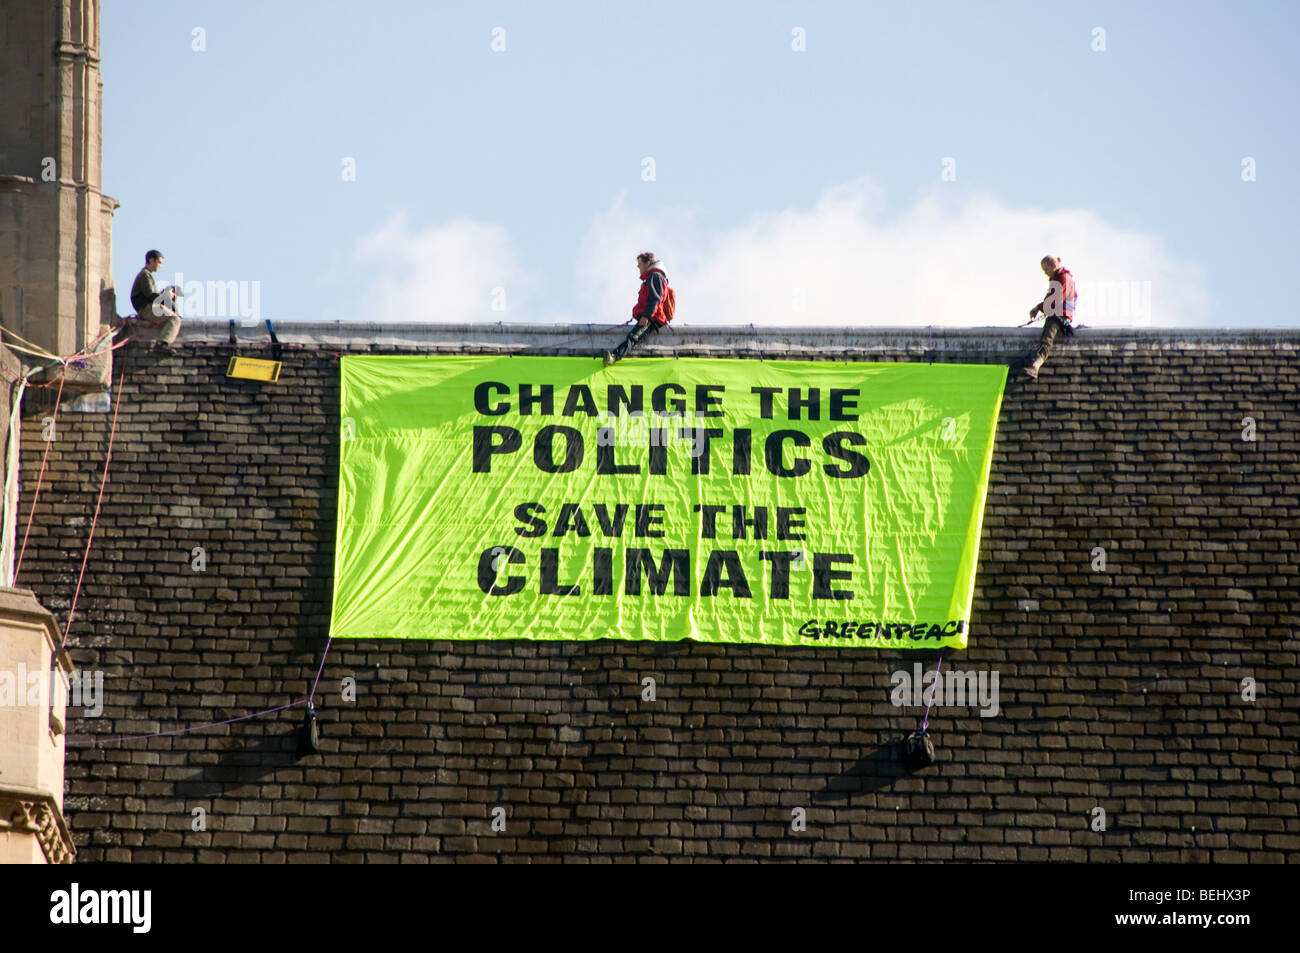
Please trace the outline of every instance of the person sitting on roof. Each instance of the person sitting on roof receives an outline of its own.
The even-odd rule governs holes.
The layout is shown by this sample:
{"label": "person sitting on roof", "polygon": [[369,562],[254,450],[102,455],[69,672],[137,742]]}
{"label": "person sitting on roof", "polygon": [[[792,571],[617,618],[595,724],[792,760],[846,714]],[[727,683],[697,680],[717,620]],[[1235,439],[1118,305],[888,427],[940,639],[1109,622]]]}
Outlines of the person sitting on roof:
{"label": "person sitting on roof", "polygon": [[614,351],[605,353],[604,364],[608,366],[626,356],[627,352],[649,334],[655,332],[669,320],[664,311],[664,300],[668,285],[666,274],[652,252],[643,252],[636,257],[637,267],[642,279],[639,295],[633,310],[633,317],[638,322],[623,341]]}
{"label": "person sitting on roof", "polygon": [[1030,324],[1041,314],[1045,318],[1045,326],[1038,345],[1026,357],[1023,372],[1026,377],[1036,380],[1039,369],[1049,356],[1058,334],[1063,331],[1067,338],[1073,334],[1072,324],[1077,296],[1074,279],[1070,271],[1063,267],[1059,258],[1051,255],[1042,258],[1040,264],[1042,270],[1049,278],[1048,291],[1044,299],[1030,310]]}
{"label": "person sitting on roof", "polygon": [[162,266],[163,254],[155,248],[146,252],[146,263],[134,280],[131,291],[130,300],[137,313],[136,327],[145,333],[132,332],[142,337],[155,337],[169,346],[176,340],[182,320],[176,310],[176,287],[170,287],[161,292],[157,291],[153,274]]}

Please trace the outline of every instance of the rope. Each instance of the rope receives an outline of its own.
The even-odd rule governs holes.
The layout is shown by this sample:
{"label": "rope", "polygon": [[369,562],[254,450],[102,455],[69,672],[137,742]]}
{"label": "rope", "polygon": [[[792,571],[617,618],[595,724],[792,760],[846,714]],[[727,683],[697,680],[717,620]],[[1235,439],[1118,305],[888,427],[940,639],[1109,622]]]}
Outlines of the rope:
{"label": "rope", "polygon": [[[505,352],[506,356],[513,356],[526,353],[540,349],[548,350],[553,349],[559,350],[576,342],[587,342],[594,345],[595,335],[600,332],[594,330],[597,326],[588,323],[586,333],[574,335],[554,343],[520,346],[514,350]],[[341,356],[343,352],[290,345],[285,347],[294,347],[298,350],[316,351]],[[617,330],[631,323],[635,319],[630,319],[617,325],[600,326],[601,330]],[[501,327],[504,341],[504,327],[503,322],[497,322]]]}
{"label": "rope", "polygon": [[[14,573],[15,583],[20,572],[41,489],[51,447],[54,441],[54,435],[52,431],[51,439],[47,440],[29,514],[17,563]],[[57,426],[57,417],[64,383],[66,379],[66,365],[60,376],[58,394],[55,401],[54,414],[51,421],[51,428]]]}
{"label": "rope", "polygon": [[80,741],[66,740],[65,744],[69,746],[77,746],[94,745],[125,741],[138,740],[173,735],[184,734],[204,729],[233,723],[288,709],[304,704],[305,700],[299,700],[288,704],[238,717],[191,727],[147,734]]}
{"label": "rope", "polygon": [[936,674],[935,681],[932,685],[929,699],[927,703],[924,719],[919,734],[924,735],[927,731],[930,712],[938,685],[942,663],[943,649],[941,648],[935,672]]}
{"label": "rope", "polygon": [[114,329],[111,328],[100,333],[94,340],[89,343],[80,351],[76,352],[70,359],[86,355],[94,351],[103,340],[114,333]]}
{"label": "rope", "polygon": [[56,651],[60,650],[66,645],[73,620],[92,546],[98,519],[100,513],[109,470],[124,386],[127,362],[124,358],[117,392],[114,396],[114,412],[100,489],[88,537],[86,550],[70,609],[62,640]]}
{"label": "rope", "polygon": [[[99,492],[80,571],[61,641],[55,652],[63,651],[67,644],[82,588],[100,513],[113,451],[125,382],[127,360],[123,357],[117,392],[114,396],[114,411]],[[77,746],[96,745],[184,734],[255,718],[304,705],[312,708],[314,699],[332,643],[332,634],[325,649],[309,696],[290,703],[237,717],[178,729],[144,734],[78,741],[68,740],[66,745]],[[69,362],[91,355],[110,332],[103,333],[82,350],[66,358],[53,357],[63,365],[55,408],[56,420]],[[18,562],[20,569],[48,461],[50,445],[53,441],[48,441],[44,454]],[[125,347],[130,341],[129,337],[107,349],[111,351]],[[312,350],[338,357],[342,352],[313,348]]]}
{"label": "rope", "polygon": [[[127,361],[124,357],[114,400],[114,411],[99,492],[83,559],[62,638],[55,650],[56,654],[66,648],[82,588],[104,497],[116,434],[125,381]],[[304,705],[311,708],[332,643],[332,634],[325,649],[309,696],[290,703],[237,717],[178,729],[144,734],[78,741],[66,740],[66,744],[72,746],[88,746],[185,734],[255,718]],[[100,344],[112,331],[101,334],[83,349],[66,358],[60,358],[47,352],[43,356],[48,356],[62,365],[55,405],[56,422],[69,363],[80,358],[92,356]],[[48,461],[52,440],[47,442],[15,572],[15,579],[22,564]],[[309,349],[340,358],[342,352],[313,348]],[[111,351],[125,347],[130,341],[129,337],[107,349]],[[53,386],[53,382],[42,385],[31,385],[39,387]],[[9,344],[15,350],[29,350]]]}
{"label": "rope", "polygon": [[[7,428],[4,465],[3,496],[3,508],[8,518],[11,503],[16,507],[19,501],[18,474],[20,454],[20,422],[23,397],[26,389],[27,379],[25,375],[14,388],[12,382],[7,388],[10,398],[10,412]],[[16,517],[12,521],[6,518],[0,533],[0,565],[4,574],[4,584],[13,587],[16,571],[13,567],[13,560],[17,522]]]}
{"label": "rope", "polygon": [[326,645],[317,674],[310,693],[306,700],[309,706],[313,706],[317,687],[321,678],[328,653],[332,644],[332,631]]}
{"label": "rope", "polygon": [[63,360],[56,355],[43,350],[35,350],[9,342],[5,346],[12,350],[19,351],[44,358],[51,358],[57,361]]}
{"label": "rope", "polygon": [[184,728],[144,734],[78,741],[67,741],[66,745],[77,746],[96,745],[126,741],[142,740],[166,736],[184,734],[255,718],[306,704],[310,710],[314,710],[314,699],[332,643],[332,633],[328,640],[310,693],[307,698],[297,700],[288,704],[229,719],[201,724]]}
{"label": "rope", "polygon": [[[61,358],[37,344],[22,337],[9,329],[0,326],[0,331],[9,336],[36,350],[31,352],[56,360]],[[7,345],[13,348],[14,345]]]}

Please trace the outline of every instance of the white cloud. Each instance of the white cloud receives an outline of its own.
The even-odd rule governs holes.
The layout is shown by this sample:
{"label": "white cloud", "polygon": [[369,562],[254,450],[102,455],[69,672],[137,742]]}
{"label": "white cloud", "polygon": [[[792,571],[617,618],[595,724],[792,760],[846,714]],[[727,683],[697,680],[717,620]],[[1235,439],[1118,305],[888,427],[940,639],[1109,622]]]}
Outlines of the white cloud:
{"label": "white cloud", "polygon": [[[413,231],[403,213],[398,213],[356,243],[356,258],[371,271],[365,287],[375,289],[373,295],[361,302],[358,316],[369,320],[447,322],[522,320],[511,316],[526,297],[532,281],[521,266],[509,235],[502,226],[462,219]],[[506,311],[493,310],[494,300],[505,303]]]}
{"label": "white cloud", "polygon": [[1197,264],[1172,259],[1157,236],[1116,227],[1090,211],[1012,208],[993,198],[934,187],[892,220],[885,216],[883,191],[866,176],[825,190],[812,208],[754,213],[746,224],[701,236],[692,209],[670,208],[652,214],[627,210],[623,195],[594,220],[581,246],[577,265],[579,293],[593,315],[628,315],[637,290],[633,256],[644,247],[658,252],[679,295],[679,319],[690,324],[1007,326],[1026,321],[1029,307],[1045,293],[1047,283],[1036,264],[1044,254],[1059,254],[1079,284],[1078,322],[1094,326],[1205,324],[1211,313],[1205,275]]}
{"label": "white cloud", "polygon": [[[825,189],[811,208],[756,212],[743,225],[708,229],[695,208],[669,207],[647,212],[628,208],[625,193],[594,217],[576,252],[574,300],[569,289],[552,283],[546,315],[529,303],[529,291],[540,283],[521,263],[508,232],[499,225],[460,219],[415,230],[400,212],[358,242],[355,256],[372,271],[375,294],[357,313],[371,319],[443,322],[544,320],[609,325],[628,319],[639,287],[633,258],[642,249],[658,253],[679,296],[679,321],[698,325],[1009,326],[1025,322],[1029,307],[1043,296],[1047,284],[1037,265],[1043,254],[1060,254],[1080,285],[1077,322],[1091,326],[1204,325],[1212,314],[1206,276],[1199,264],[1173,259],[1158,236],[1112,225],[1094,212],[1066,209],[1014,208],[990,196],[957,191],[955,186],[935,186],[898,214],[887,216],[884,192],[868,175]],[[493,310],[493,291],[505,288],[507,310]]]}

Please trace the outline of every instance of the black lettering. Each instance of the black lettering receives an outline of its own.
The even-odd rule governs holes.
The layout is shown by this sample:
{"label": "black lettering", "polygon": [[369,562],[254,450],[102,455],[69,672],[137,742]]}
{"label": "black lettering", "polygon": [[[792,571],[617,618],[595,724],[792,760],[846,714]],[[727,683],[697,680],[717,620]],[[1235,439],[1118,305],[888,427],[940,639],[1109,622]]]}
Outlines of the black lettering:
{"label": "black lettering", "polygon": [[792,430],[778,430],[769,435],[765,444],[765,457],[768,470],[774,475],[780,477],[798,477],[810,472],[811,462],[805,458],[796,458],[791,468],[785,468],[783,456],[783,444],[787,439],[799,447],[810,447],[810,439],[804,432]]}
{"label": "black lettering", "polygon": [[566,503],[561,506],[560,511],[556,518],[553,536],[560,537],[572,532],[581,537],[590,536],[590,530],[581,509],[580,505],[575,503]]}
{"label": "black lettering", "polygon": [[559,550],[554,548],[543,548],[540,552],[540,595],[552,595],[573,596],[580,595],[580,587],[576,584],[564,585],[558,584]]}
{"label": "black lettering", "polygon": [[519,415],[532,415],[534,406],[540,404],[542,408],[541,415],[553,416],[553,385],[549,384],[538,385],[538,392],[534,393],[533,389],[534,385],[524,383],[519,386]]}
{"label": "black lettering", "polygon": [[653,531],[653,527],[663,525],[664,504],[637,504],[636,535],[640,537],[664,537],[664,530]]}
{"label": "black lettering", "polygon": [[817,620],[808,620],[798,629],[798,634],[802,637],[816,639],[820,638],[820,628],[817,623]]}
{"label": "black lettering", "polygon": [[[711,553],[703,573],[700,586],[700,597],[716,596],[722,587],[730,588],[735,598],[752,598],[751,591],[736,551],[715,551]],[[721,573],[723,569],[727,570],[725,576]]]}
{"label": "black lettering", "polygon": [[573,416],[580,411],[588,416],[594,417],[599,415],[593,397],[588,386],[584,384],[571,385],[568,393],[563,411],[563,415],[567,417]]}
{"label": "black lettering", "polygon": [[[655,388],[652,393],[652,407],[653,411],[663,416],[683,416],[685,412],[685,398],[686,391],[683,386],[673,383],[664,383]],[[667,398],[668,393],[673,393],[679,396],[670,402]]]}
{"label": "black lettering", "polygon": [[701,513],[701,537],[709,539],[716,538],[716,517],[727,508],[722,505],[698,504],[693,506],[694,511]]}
{"label": "black lettering", "polygon": [[[492,456],[498,454],[510,454],[518,451],[522,445],[522,436],[518,430],[510,427],[487,427],[477,426],[473,428],[472,471],[476,473],[490,473]],[[495,438],[500,438],[498,443]]]}
{"label": "black lettering", "polygon": [[854,478],[866,475],[870,468],[870,462],[864,454],[845,448],[842,444],[846,442],[861,446],[866,445],[867,441],[865,437],[855,432],[836,432],[823,437],[823,447],[829,455],[845,461],[851,465],[846,471],[826,463],[822,468],[829,476],[837,478]]}
{"label": "black lettering", "polygon": [[650,436],[648,470],[649,475],[667,475],[667,450],[668,430],[664,428],[650,428]]}
{"label": "black lettering", "polygon": [[696,417],[716,417],[723,416],[720,397],[713,397],[710,392],[715,391],[721,392],[725,390],[724,385],[716,385],[698,384],[696,388]]}
{"label": "black lettering", "polygon": [[663,595],[666,591],[669,578],[673,579],[675,596],[690,596],[689,551],[684,549],[665,549],[660,565],[656,567],[649,549],[629,548],[627,552],[627,561],[625,575],[625,594],[635,596],[641,595],[641,575],[643,568],[651,595]]}
{"label": "black lettering", "polygon": [[640,474],[640,464],[618,464],[615,459],[615,449],[616,435],[613,427],[605,427],[598,430],[596,456],[596,473],[604,475],[617,474]]}
{"label": "black lettering", "polygon": [[723,436],[724,431],[720,429],[692,428],[680,428],[679,436],[692,441],[691,453],[692,457],[692,466],[691,471],[693,475],[709,475],[710,449],[710,443],[712,439]]}
{"label": "black lettering", "polygon": [[613,595],[613,570],[612,549],[598,547],[593,550],[593,595]]}
{"label": "black lettering", "polygon": [[771,561],[772,565],[772,574],[769,592],[770,598],[777,599],[790,599],[789,588],[790,571],[795,554],[791,552],[771,551],[761,551],[759,555],[761,560]]}
{"label": "black lettering", "polygon": [[855,389],[843,389],[831,388],[830,393],[830,410],[829,419],[833,421],[855,421],[859,419],[859,415],[855,412],[857,408],[856,400],[859,395],[859,391]]}
{"label": "black lettering", "polygon": [[774,387],[752,387],[751,392],[759,395],[760,399],[760,414],[762,419],[772,419],[774,415],[773,408],[773,397],[781,389]]}
{"label": "black lettering", "polygon": [[742,428],[733,431],[733,460],[732,471],[734,475],[742,476],[751,474],[752,440],[752,430]]}
{"label": "black lettering", "polygon": [[788,399],[788,420],[800,420],[800,412],[803,408],[807,408],[809,412],[807,420],[818,420],[820,411],[820,388],[809,388],[809,394],[808,398],[802,398],[800,388],[791,388]]}
{"label": "black lettering", "polygon": [[[582,434],[574,428],[560,425],[548,425],[540,429],[534,441],[534,460],[537,467],[545,473],[566,473],[574,470],[582,463],[584,448]],[[555,464],[553,440],[556,435],[563,435],[566,441],[565,457],[562,463]]]}
{"label": "black lettering", "polygon": [[805,535],[799,531],[805,526],[806,521],[796,517],[805,513],[806,509],[802,507],[777,507],[777,539],[784,540],[805,540]]}
{"label": "black lettering", "polygon": [[607,390],[607,407],[610,414],[618,417],[622,412],[620,407],[626,407],[629,413],[639,415],[643,413],[643,385],[630,385],[630,394],[622,385],[610,384]]}
{"label": "black lettering", "polygon": [[755,507],[753,518],[746,518],[746,506],[736,504],[733,508],[733,539],[746,539],[746,527],[753,527],[753,538],[757,540],[766,539],[768,534],[768,512],[766,507]]}
{"label": "black lettering", "polygon": [[813,598],[820,599],[851,600],[853,596],[852,591],[832,589],[832,584],[836,582],[848,582],[851,578],[851,570],[839,570],[832,568],[835,563],[853,563],[854,557],[850,554],[814,553]]}
{"label": "black lettering", "polygon": [[629,509],[629,504],[615,504],[613,521],[609,517],[607,505],[599,502],[593,508],[602,531],[606,537],[616,537],[621,535],[623,526]]}
{"label": "black lettering", "polygon": [[533,512],[540,514],[545,512],[545,507],[539,502],[520,503],[514,510],[514,517],[522,523],[527,524],[527,528],[520,526],[515,528],[516,533],[521,537],[532,538],[543,536],[547,530],[547,523]]}
{"label": "black lettering", "polygon": [[509,394],[509,386],[503,383],[492,381],[480,382],[475,388],[474,395],[474,405],[476,410],[480,415],[489,416],[505,415],[509,409],[509,405],[506,401],[490,406],[488,402],[492,396],[492,391],[496,390],[505,394]]}
{"label": "black lettering", "polygon": [[494,565],[498,559],[503,557],[510,563],[521,564],[525,562],[524,554],[518,549],[511,547],[494,547],[482,552],[478,565],[477,578],[480,589],[486,594],[494,596],[506,596],[515,594],[522,590],[525,584],[525,578],[521,576],[508,576],[503,587],[496,582],[497,570]]}

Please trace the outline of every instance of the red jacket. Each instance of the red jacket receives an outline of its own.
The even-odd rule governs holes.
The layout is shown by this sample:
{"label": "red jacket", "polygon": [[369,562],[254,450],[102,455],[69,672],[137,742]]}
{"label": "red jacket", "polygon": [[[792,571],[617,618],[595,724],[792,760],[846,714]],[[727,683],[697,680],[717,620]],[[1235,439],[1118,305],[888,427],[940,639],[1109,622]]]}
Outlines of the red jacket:
{"label": "red jacket", "polygon": [[1041,305],[1044,317],[1055,316],[1067,322],[1072,322],[1075,310],[1077,295],[1074,279],[1070,271],[1063,267],[1056,270],[1049,281],[1049,289]]}
{"label": "red jacket", "polygon": [[668,322],[663,310],[663,300],[668,284],[665,272],[657,265],[648,270],[643,277],[637,301],[633,309],[633,317],[639,319],[646,316],[654,325],[662,326]]}

